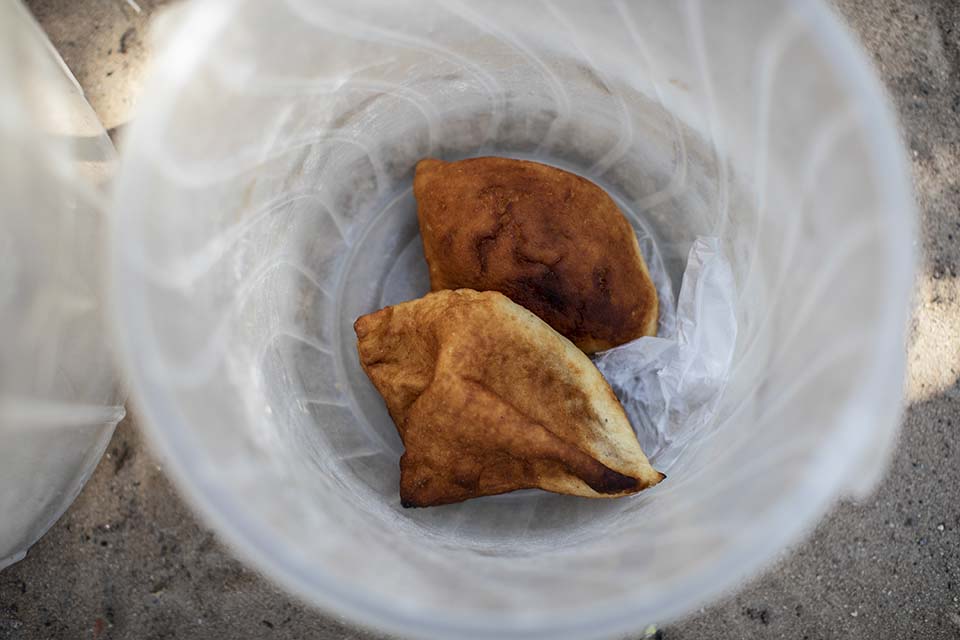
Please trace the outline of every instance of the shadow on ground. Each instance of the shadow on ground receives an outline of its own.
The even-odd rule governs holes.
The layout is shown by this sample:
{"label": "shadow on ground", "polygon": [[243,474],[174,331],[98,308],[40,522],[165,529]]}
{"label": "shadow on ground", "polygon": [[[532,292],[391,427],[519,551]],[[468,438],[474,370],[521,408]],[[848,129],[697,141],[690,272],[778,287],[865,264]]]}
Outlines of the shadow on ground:
{"label": "shadow on ground", "polygon": [[675,625],[666,625],[663,635],[670,640],[717,638],[789,638],[799,640],[843,638],[960,639],[960,545],[960,437],[960,381],[941,394],[908,407],[899,443],[886,479],[870,499],[862,503],[842,503],[819,525],[812,537],[761,578],[733,596]]}

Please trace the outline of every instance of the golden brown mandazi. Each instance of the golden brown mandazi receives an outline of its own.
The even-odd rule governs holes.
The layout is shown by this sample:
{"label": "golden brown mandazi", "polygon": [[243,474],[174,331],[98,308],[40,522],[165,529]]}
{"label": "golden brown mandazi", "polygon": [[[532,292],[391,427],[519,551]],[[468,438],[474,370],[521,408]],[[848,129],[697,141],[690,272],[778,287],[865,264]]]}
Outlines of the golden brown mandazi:
{"label": "golden brown mandazi", "polygon": [[360,317],[355,323],[360,363],[384,399],[406,448],[400,462],[400,494],[403,506],[426,507],[527,488],[539,488],[559,493],[591,497],[618,497],[656,485],[664,476],[650,466],[616,397],[597,369],[580,350],[531,313],[497,292],[478,292],[464,289],[438,292]]}
{"label": "golden brown mandazi", "polygon": [[417,164],[414,185],[421,234],[433,291],[462,288],[499,291],[537,315],[587,353],[604,350],[643,336],[656,335],[658,320],[658,297],[631,225],[607,193],[595,184],[567,171],[534,162],[494,157],[483,157],[452,162],[426,159]]}

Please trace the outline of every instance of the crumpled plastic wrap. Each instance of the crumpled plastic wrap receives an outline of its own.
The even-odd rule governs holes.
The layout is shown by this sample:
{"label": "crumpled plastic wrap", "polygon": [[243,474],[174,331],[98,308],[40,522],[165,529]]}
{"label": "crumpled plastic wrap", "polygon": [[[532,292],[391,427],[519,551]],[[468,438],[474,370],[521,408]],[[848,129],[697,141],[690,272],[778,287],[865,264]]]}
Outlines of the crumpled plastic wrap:
{"label": "crumpled plastic wrap", "polygon": [[[650,262],[650,270],[661,296],[661,316],[658,336],[639,339],[596,355],[594,361],[620,400],[646,454],[658,469],[667,471],[684,448],[712,419],[729,375],[737,332],[734,279],[730,265],[716,237],[698,237],[690,249],[675,310],[666,274],[660,267],[658,256]],[[645,256],[650,254],[642,241]]]}

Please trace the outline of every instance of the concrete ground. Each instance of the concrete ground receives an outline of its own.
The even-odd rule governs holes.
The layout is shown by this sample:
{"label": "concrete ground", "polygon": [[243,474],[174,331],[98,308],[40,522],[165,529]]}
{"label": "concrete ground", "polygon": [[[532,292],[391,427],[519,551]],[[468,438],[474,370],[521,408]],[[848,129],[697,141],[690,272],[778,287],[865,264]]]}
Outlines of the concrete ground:
{"label": "concrete ground", "polygon": [[[785,555],[775,567],[725,600],[648,635],[672,640],[761,638],[822,639],[916,638],[926,640],[960,638],[960,314],[960,2],[952,0],[839,0],[838,7],[871,54],[899,111],[910,153],[921,216],[922,265],[917,280],[917,303],[909,345],[908,407],[899,448],[887,478],[873,497],[860,504],[839,504],[805,543]],[[134,418],[128,418],[118,429],[105,458],[73,507],[21,562],[0,574],[0,639],[77,638],[147,640],[165,638],[376,638],[298,603],[231,558],[209,530],[192,517],[145,446]],[[143,33],[160,2],[138,0],[140,14],[125,0],[29,0],[29,4],[76,75],[96,111],[113,132],[129,119],[148,52]]]}

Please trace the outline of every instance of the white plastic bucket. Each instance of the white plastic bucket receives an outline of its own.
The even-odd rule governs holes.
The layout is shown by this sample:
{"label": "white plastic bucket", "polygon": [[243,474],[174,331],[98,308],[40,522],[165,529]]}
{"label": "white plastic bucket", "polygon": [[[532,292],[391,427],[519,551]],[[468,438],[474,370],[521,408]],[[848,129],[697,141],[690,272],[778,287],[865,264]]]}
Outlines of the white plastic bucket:
{"label": "white plastic bucket", "polygon": [[[188,6],[163,43],[130,135],[117,191],[113,278],[123,355],[146,425],[186,494],[241,555],[307,600],[382,629],[426,637],[605,637],[680,615],[755,571],[817,521],[838,494],[867,491],[881,473],[899,418],[905,330],[913,266],[914,215],[903,153],[885,97],[860,51],[825,8],[815,3],[757,0],[734,2],[482,2],[346,1],[212,2]],[[401,509],[397,491],[401,445],[381,400],[359,368],[351,325],[357,316],[427,290],[410,187],[415,161],[431,155],[448,159],[488,154],[530,157],[575,170],[605,186],[634,218],[651,229],[671,277],[678,278],[697,235],[719,236],[737,284],[737,342],[731,375],[710,428],[665,471],[669,480],[630,499],[595,501],[530,492],[423,510]]]}
{"label": "white plastic bucket", "polygon": [[103,251],[107,229],[104,187],[116,164],[113,146],[72,76],[26,8],[17,0],[0,0],[0,336],[0,569],[22,558],[26,551],[68,508],[94,469],[124,411],[111,357],[103,298]]}

